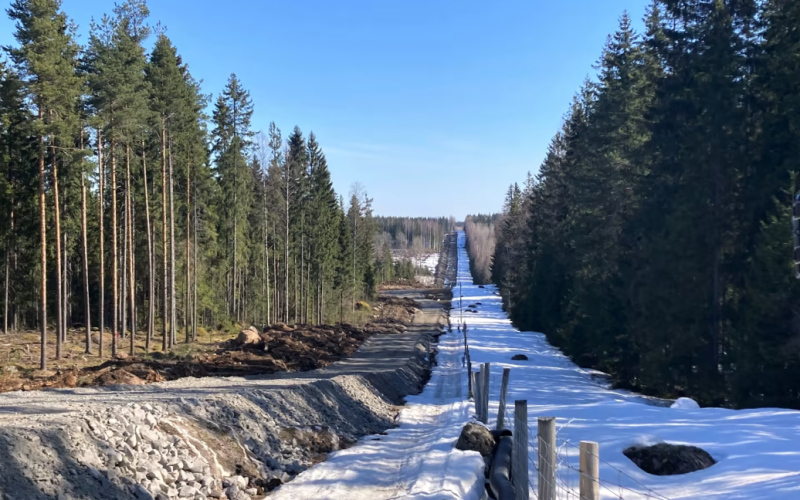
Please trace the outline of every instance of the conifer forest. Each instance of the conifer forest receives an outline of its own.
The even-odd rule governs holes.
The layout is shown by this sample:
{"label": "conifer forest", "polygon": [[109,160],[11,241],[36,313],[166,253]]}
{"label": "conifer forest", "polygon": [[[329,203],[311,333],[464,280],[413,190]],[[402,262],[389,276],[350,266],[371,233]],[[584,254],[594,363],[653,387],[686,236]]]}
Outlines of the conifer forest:
{"label": "conifer forest", "polygon": [[[233,73],[214,98],[205,93],[167,34],[149,19],[145,0],[127,0],[92,24],[86,45],[78,44],[75,26],[57,0],[14,0],[6,12],[16,25],[15,44],[6,48],[0,69],[0,256],[3,262],[3,333],[34,328],[41,333],[41,368],[61,357],[68,327],[85,329],[85,352],[105,357],[124,351],[133,354],[135,342],[146,341],[145,349],[170,350],[175,344],[195,340],[201,327],[218,328],[231,324],[320,323],[347,320],[356,301],[373,296],[375,286],[374,223],[370,198],[359,185],[346,197],[334,192],[325,155],[318,137],[297,127],[287,132],[273,125],[260,132],[250,127],[254,106],[245,83]],[[103,336],[112,339],[111,352],[103,352]],[[145,50],[145,40],[154,40],[150,53]]]}
{"label": "conifer forest", "polygon": [[627,15],[622,16],[618,30],[609,37],[596,66],[597,75],[579,88],[537,174],[509,187],[502,215],[495,225],[496,245],[491,271],[493,281],[501,287],[504,305],[517,326],[542,332],[580,365],[608,372],[618,386],[661,396],[689,395],[709,405],[798,407],[800,392],[800,285],[793,260],[792,205],[800,170],[800,2],[792,0],[696,1],[655,0],[647,11],[642,32],[635,32]]}

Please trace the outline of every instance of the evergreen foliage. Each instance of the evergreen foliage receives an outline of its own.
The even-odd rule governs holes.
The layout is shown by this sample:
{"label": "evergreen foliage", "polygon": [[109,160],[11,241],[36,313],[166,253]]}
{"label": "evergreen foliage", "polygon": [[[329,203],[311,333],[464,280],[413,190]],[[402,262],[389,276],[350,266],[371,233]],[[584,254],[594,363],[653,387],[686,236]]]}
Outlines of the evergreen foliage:
{"label": "evergreen foliage", "polygon": [[[15,0],[6,11],[16,23],[16,44],[5,48],[11,61],[0,63],[0,257],[3,273],[4,332],[39,327],[43,345],[53,343],[53,322],[58,350],[71,324],[86,326],[86,352],[91,351],[90,325],[102,325],[102,333],[114,335],[113,355],[119,339],[146,335],[148,350],[158,336],[165,351],[177,343],[177,330],[185,329],[187,342],[195,339],[198,326],[284,322],[318,323],[351,320],[355,301],[372,298],[378,277],[375,224],[369,198],[359,191],[346,209],[333,189],[329,167],[318,138],[295,127],[285,142],[274,122],[265,135],[253,130],[250,121],[255,107],[243,82],[233,73],[213,104],[210,118],[205,113],[208,99],[167,35],[159,29],[150,54],[144,44],[153,33],[145,0],[126,0],[92,26],[87,46],[77,45],[74,26],[57,0]],[[42,368],[53,354],[43,350]]]}
{"label": "evergreen foliage", "polygon": [[598,75],[579,90],[537,174],[521,190],[512,184],[495,231],[497,240],[491,276],[500,287],[505,306],[518,326],[540,331],[581,365],[609,372],[619,386],[665,396],[689,395],[709,405],[800,407],[800,330],[798,324],[800,290],[792,262],[791,204],[800,163],[800,7],[792,1],[654,0],[645,17],[646,33],[635,33],[626,14],[621,18],[619,28],[608,40],[597,65]]}

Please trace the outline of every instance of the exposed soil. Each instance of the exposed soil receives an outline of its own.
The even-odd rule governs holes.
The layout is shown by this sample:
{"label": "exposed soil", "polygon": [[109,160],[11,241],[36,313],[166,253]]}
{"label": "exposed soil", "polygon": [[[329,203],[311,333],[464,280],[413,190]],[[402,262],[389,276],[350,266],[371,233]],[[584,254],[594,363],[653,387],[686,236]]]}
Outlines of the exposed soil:
{"label": "exposed soil", "polygon": [[[279,323],[266,327],[260,332],[254,327],[243,330],[233,339],[230,334],[217,335],[211,342],[198,342],[180,345],[176,350],[165,354],[158,351],[147,354],[140,348],[136,356],[128,356],[121,345],[116,359],[102,361],[96,356],[78,354],[66,347],[67,356],[58,364],[53,363],[55,370],[41,371],[34,368],[35,360],[17,356],[17,362],[10,362],[0,367],[0,392],[91,386],[107,386],[120,384],[137,385],[173,380],[184,377],[231,376],[260,375],[281,372],[306,371],[324,367],[355,352],[373,334],[399,334],[406,331],[406,326],[419,311],[419,303],[411,299],[382,296],[372,308],[371,321],[362,326],[341,323],[334,325],[287,325]],[[7,336],[7,358],[11,358],[10,351],[30,351],[29,334]]]}

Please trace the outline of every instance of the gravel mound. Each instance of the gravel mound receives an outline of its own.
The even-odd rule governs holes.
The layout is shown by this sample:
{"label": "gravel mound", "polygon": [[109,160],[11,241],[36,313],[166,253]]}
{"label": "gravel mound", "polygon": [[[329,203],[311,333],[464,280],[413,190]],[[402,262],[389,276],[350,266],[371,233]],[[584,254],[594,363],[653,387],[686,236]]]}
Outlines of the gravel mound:
{"label": "gravel mound", "polygon": [[[418,393],[430,374],[431,341],[440,331],[431,324],[399,338],[417,339],[389,369],[356,371],[358,366],[369,359],[345,360],[326,369],[334,372],[314,379],[314,372],[268,379],[219,378],[188,378],[152,385],[125,385],[68,389],[30,394],[36,409],[24,405],[25,393],[7,393],[0,411],[0,500],[176,499],[227,499],[246,500],[264,495],[326,457],[327,453],[352,446],[362,435],[378,433],[395,426],[395,417],[405,395]],[[113,370],[114,380],[139,376],[126,368]],[[301,342],[296,331],[278,327],[289,341]],[[387,342],[394,346],[396,335],[386,335]],[[441,322],[441,308],[433,318]],[[377,349],[378,362],[386,355]],[[19,401],[17,408],[10,407],[10,401]],[[8,418],[11,411],[18,411],[16,418]],[[376,345],[373,337],[367,347]]]}

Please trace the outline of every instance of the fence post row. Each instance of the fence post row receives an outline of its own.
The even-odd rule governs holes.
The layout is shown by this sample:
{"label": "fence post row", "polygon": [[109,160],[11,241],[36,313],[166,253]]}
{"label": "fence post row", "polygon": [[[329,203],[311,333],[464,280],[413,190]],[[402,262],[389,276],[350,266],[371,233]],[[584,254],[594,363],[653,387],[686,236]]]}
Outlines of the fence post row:
{"label": "fence post row", "polygon": [[585,441],[581,441],[579,445],[580,454],[579,457],[580,479],[579,485],[580,489],[580,500],[599,500],[600,496],[599,479],[599,446],[597,442]]}
{"label": "fence post row", "polygon": [[502,430],[504,427],[504,419],[506,408],[506,397],[509,380],[510,370],[509,368],[504,368],[503,371],[500,395],[499,403],[496,426],[496,430]]}
{"label": "fence post row", "polygon": [[529,500],[528,463],[528,436],[527,413],[527,400],[519,400],[515,401],[514,422],[512,457],[512,480],[515,486],[516,496],[516,500]]}
{"label": "fence post row", "polygon": [[538,420],[538,500],[556,500],[555,476],[556,470],[556,420],[552,417],[540,417]]}

